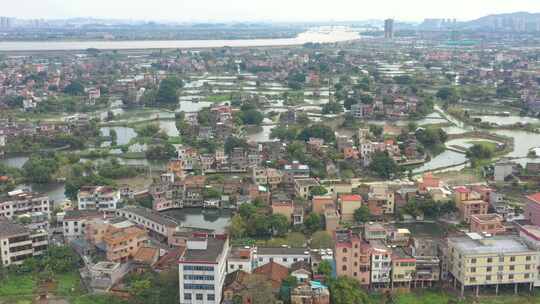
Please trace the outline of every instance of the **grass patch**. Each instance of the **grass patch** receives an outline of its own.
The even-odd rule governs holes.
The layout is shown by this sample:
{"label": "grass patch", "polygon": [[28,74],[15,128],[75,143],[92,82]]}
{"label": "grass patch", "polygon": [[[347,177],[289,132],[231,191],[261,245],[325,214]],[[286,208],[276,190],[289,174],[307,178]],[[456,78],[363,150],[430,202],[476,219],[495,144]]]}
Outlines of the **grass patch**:
{"label": "grass patch", "polygon": [[55,277],[57,284],[56,293],[61,296],[71,296],[75,292],[80,292],[79,287],[80,289],[80,277],[78,273],[74,272],[72,273],[62,274]]}
{"label": "grass patch", "polygon": [[173,137],[169,137],[167,141],[171,144],[181,144],[182,142],[182,141],[181,137],[177,136]]}
{"label": "grass patch", "polygon": [[218,103],[228,101],[232,100],[231,99],[231,94],[221,94],[217,95],[210,95],[206,97],[206,98],[208,102]]}
{"label": "grass patch", "polygon": [[128,304],[128,302],[124,300],[120,299],[116,297],[105,295],[85,295],[77,297],[70,301],[71,304]]}
{"label": "grass patch", "polygon": [[23,296],[32,295],[33,292],[36,285],[36,281],[32,274],[26,274],[24,275],[11,275],[6,278],[0,282],[0,298],[4,297]]}

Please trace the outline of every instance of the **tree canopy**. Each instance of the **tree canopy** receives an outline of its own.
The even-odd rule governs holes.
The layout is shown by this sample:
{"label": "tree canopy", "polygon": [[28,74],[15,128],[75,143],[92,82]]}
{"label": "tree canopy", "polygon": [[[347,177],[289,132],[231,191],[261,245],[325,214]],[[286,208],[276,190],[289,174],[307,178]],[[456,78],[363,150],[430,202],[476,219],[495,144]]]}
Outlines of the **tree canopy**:
{"label": "tree canopy", "polygon": [[369,169],[380,177],[382,178],[389,179],[394,177],[401,172],[400,167],[396,163],[393,158],[391,158],[387,152],[375,152],[372,158],[372,160],[369,166]]}

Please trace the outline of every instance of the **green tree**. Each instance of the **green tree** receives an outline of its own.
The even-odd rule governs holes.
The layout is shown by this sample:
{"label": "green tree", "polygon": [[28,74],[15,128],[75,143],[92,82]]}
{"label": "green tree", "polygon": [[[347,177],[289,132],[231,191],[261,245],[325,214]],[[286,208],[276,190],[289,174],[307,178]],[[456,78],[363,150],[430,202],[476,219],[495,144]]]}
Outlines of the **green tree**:
{"label": "green tree", "polygon": [[51,181],[54,173],[58,170],[59,166],[57,160],[54,158],[48,157],[44,157],[33,155],[29,159],[23,166],[23,173],[26,180],[30,182],[37,183],[47,183]]}
{"label": "green tree", "polygon": [[467,150],[466,155],[469,159],[474,167],[476,167],[478,162],[482,160],[487,160],[491,159],[494,155],[495,151],[492,147],[486,144],[475,144]]}
{"label": "green tree", "polygon": [[156,124],[148,124],[136,129],[137,134],[142,137],[153,137],[157,135],[160,131],[160,127]]}
{"label": "green tree", "polygon": [[246,279],[244,283],[246,287],[242,290],[241,294],[244,299],[251,299],[251,303],[264,304],[274,304],[276,300],[271,283],[263,276],[254,274],[250,274]]}
{"label": "green tree", "polygon": [[58,274],[69,273],[67,272],[77,271],[81,265],[81,260],[78,254],[74,250],[69,247],[65,246],[61,246],[51,245],[45,252],[41,258],[42,268],[47,268]]}
{"label": "green tree", "polygon": [[247,148],[248,145],[246,141],[243,139],[234,136],[230,136],[225,140],[224,149],[225,153],[229,154],[235,148]]}
{"label": "green tree", "polygon": [[459,95],[458,91],[455,88],[451,87],[444,87],[440,89],[439,89],[435,96],[442,100],[450,103],[454,103],[458,101],[459,99]]}
{"label": "green tree", "polygon": [[330,290],[331,299],[331,303],[336,304],[365,304],[369,303],[369,298],[361,288],[356,280],[351,278],[345,277],[340,277],[337,279],[332,281],[329,286]]}
{"label": "green tree", "polygon": [[178,103],[178,91],[183,85],[182,81],[175,77],[168,77],[160,82],[159,88],[155,99],[157,103],[170,104],[174,104]]}
{"label": "green tree", "polygon": [[343,106],[338,102],[330,102],[328,103],[323,105],[322,110],[322,114],[338,114],[342,112],[343,112]]}
{"label": "green tree", "polygon": [[152,282],[148,279],[140,279],[142,280],[137,280],[133,282],[132,281],[129,288],[129,292],[136,300],[136,302],[142,303],[146,303],[146,298],[149,297],[149,293],[151,292],[152,284]]}
{"label": "green tree", "polygon": [[328,192],[326,188],[322,186],[315,186],[310,189],[310,193],[314,196],[322,196],[327,194]]}
{"label": "green tree", "polygon": [[323,224],[322,217],[317,213],[310,213],[306,218],[304,221],[304,225],[308,233],[313,233],[318,230],[322,228],[322,222]]}
{"label": "green tree", "polygon": [[167,160],[175,157],[176,155],[176,150],[174,146],[171,144],[166,142],[161,144],[152,145],[147,149],[146,154],[147,159],[154,160]]}
{"label": "green tree", "polygon": [[369,169],[380,177],[382,178],[389,179],[394,177],[400,173],[400,168],[390,156],[387,152],[376,152],[373,156],[370,164]]}
{"label": "green tree", "polygon": [[250,125],[255,125],[260,126],[264,118],[264,116],[260,111],[253,109],[249,109],[251,110],[243,111],[239,112],[238,114],[243,123],[243,124]]}
{"label": "green tree", "polygon": [[357,223],[364,223],[368,221],[369,221],[370,216],[370,212],[368,207],[366,205],[362,205],[362,206],[354,211],[354,218]]}
{"label": "green tree", "polygon": [[286,234],[288,230],[289,226],[289,219],[287,219],[284,215],[280,214],[272,214],[270,217],[269,225],[272,230],[273,234],[273,235],[282,236]]}
{"label": "green tree", "polygon": [[332,273],[332,266],[330,262],[326,260],[324,260],[320,262],[318,267],[317,269],[317,273],[323,275],[327,278],[331,278],[330,277]]}
{"label": "green tree", "polygon": [[233,239],[234,238],[241,238],[245,236],[247,227],[246,223],[242,217],[241,215],[237,214],[236,215],[232,217],[230,226],[229,227],[229,231]]}
{"label": "green tree", "polygon": [[296,277],[290,275],[282,281],[282,284],[279,291],[279,298],[285,303],[290,303],[290,300],[291,292],[298,284]]}
{"label": "green tree", "polygon": [[68,85],[64,88],[64,93],[74,96],[79,96],[84,95],[85,91],[85,89],[81,82],[74,80]]}
{"label": "green tree", "polygon": [[370,133],[371,133],[377,138],[381,136],[383,132],[383,127],[376,125],[370,125],[369,128]]}
{"label": "green tree", "polygon": [[335,139],[335,134],[333,130],[329,127],[325,125],[320,124],[316,124],[311,126],[310,126],[302,130],[298,136],[299,141],[300,140],[307,141],[311,138],[320,138],[324,140],[326,141],[324,142],[333,142]]}

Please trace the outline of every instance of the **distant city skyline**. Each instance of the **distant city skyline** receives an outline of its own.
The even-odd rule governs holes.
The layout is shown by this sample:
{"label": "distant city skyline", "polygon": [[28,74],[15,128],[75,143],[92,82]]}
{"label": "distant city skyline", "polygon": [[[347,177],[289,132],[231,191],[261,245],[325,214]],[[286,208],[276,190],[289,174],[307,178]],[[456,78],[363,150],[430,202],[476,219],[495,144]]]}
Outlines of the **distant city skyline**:
{"label": "distant city skyline", "polygon": [[61,19],[83,17],[111,19],[125,19],[155,21],[197,22],[212,21],[274,21],[278,22],[301,21],[350,21],[393,18],[397,21],[421,21],[426,18],[455,18],[460,21],[477,19],[486,15],[525,11],[533,13],[540,12],[540,0],[454,0],[450,1],[416,0],[380,0],[376,1],[356,0],[336,0],[330,1],[308,0],[255,0],[230,0],[226,1],[214,0],[155,0],[151,1],[129,0],[27,0],[10,1],[4,0],[0,15],[28,19]]}

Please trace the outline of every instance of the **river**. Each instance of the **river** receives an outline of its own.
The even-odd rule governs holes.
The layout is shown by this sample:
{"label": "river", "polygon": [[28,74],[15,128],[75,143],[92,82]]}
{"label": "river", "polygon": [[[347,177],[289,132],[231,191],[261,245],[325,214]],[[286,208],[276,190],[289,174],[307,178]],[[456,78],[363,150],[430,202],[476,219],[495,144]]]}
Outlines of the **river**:
{"label": "river", "polygon": [[275,46],[289,46],[300,45],[311,42],[314,43],[333,43],[337,42],[355,40],[360,38],[359,33],[341,27],[339,28],[333,28],[329,30],[315,29],[302,33],[293,38],[269,39],[249,39],[227,40],[170,40],[148,41],[44,41],[0,42],[0,51],[79,51],[91,48],[96,48],[102,50],[124,50],[147,49],[189,49],[231,47],[252,47]]}

